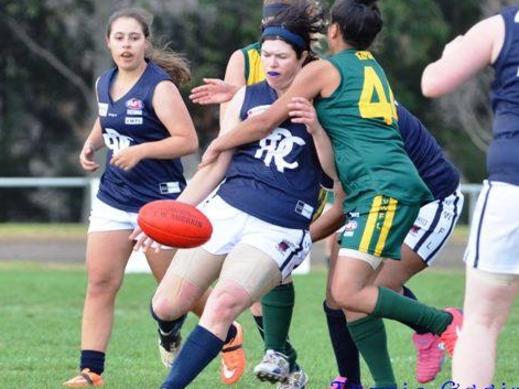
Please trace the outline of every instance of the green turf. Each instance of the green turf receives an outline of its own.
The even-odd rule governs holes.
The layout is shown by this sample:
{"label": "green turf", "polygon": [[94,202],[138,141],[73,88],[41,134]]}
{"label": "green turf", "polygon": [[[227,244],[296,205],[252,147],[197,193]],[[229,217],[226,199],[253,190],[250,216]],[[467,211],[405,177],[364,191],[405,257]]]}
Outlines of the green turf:
{"label": "green turf", "polygon": [[[0,223],[0,239],[37,239],[41,240],[54,239],[84,239],[87,232],[87,225],[79,223]],[[457,240],[466,241],[470,228],[466,225],[459,225],[455,228],[452,239]]]}
{"label": "green turf", "polygon": [[85,239],[87,231],[87,224],[69,223],[44,223],[40,224],[36,223],[0,223],[0,239],[35,239],[39,240],[58,239]]}
{"label": "green turf", "polygon": [[[57,388],[76,372],[79,352],[80,322],[85,284],[85,275],[82,269],[55,269],[34,264],[0,264],[0,388]],[[148,314],[148,303],[155,286],[150,275],[127,275],[118,300],[116,314],[116,325],[108,352],[105,376],[107,383],[106,388],[157,388],[167,373],[159,362],[154,325]],[[301,363],[312,379],[309,388],[323,389],[336,373],[322,310],[325,276],[324,272],[316,272],[309,275],[296,277],[297,302],[291,337],[299,352]],[[440,306],[461,304],[463,285],[463,273],[430,271],[410,283],[416,293],[423,301]],[[411,330],[394,323],[387,323],[391,350],[395,371],[401,386],[406,382],[408,389],[421,387],[414,381],[414,353],[410,340]],[[517,342],[519,335],[519,306],[516,305],[500,343],[496,387],[500,388],[502,382],[519,386],[517,368],[519,361]],[[275,388],[256,381],[251,374],[254,364],[262,357],[262,347],[250,315],[245,313],[240,319],[246,330],[246,347],[249,363],[246,375],[236,388]],[[223,388],[217,377],[218,361],[216,361],[192,384],[192,388]],[[448,377],[451,361],[447,361],[441,376],[426,388],[438,388]],[[190,317],[185,329],[185,334],[195,325],[195,319]],[[372,383],[365,369],[363,382],[366,387]]]}

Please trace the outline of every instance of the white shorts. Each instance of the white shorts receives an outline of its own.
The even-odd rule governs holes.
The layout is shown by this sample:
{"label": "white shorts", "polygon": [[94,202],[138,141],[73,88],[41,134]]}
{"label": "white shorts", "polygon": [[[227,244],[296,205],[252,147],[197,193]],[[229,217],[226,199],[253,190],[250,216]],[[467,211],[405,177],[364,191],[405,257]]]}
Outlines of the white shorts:
{"label": "white shorts", "polygon": [[464,258],[468,266],[494,273],[519,274],[519,186],[506,183],[485,180],[474,211],[469,241]]}
{"label": "white shorts", "polygon": [[[115,208],[105,203],[96,197],[92,205],[89,221],[88,233],[95,232],[113,231],[122,230],[134,230],[138,225],[137,221],[138,213],[128,212]],[[171,247],[162,245],[161,244],[160,249],[172,249]],[[158,243],[154,243],[151,247],[157,247]]]}
{"label": "white shorts", "polygon": [[89,225],[88,232],[112,231],[115,230],[133,230],[137,225],[137,213],[127,212],[113,207],[105,203],[96,197],[92,205],[91,212],[89,218],[90,223]]}
{"label": "white shorts", "polygon": [[444,246],[452,233],[458,221],[463,208],[464,196],[458,188],[454,193],[443,199],[436,200],[421,207],[413,226],[405,238],[404,243],[420,256],[425,263],[429,266],[433,263],[439,252]]}
{"label": "white shorts", "polygon": [[205,203],[201,208],[213,225],[213,233],[211,239],[201,247],[213,255],[226,255],[239,243],[244,243],[254,247],[271,256],[280,270],[283,279],[289,276],[294,269],[301,264],[311,249],[311,238],[308,230],[287,228],[268,223],[231,206],[218,196],[214,196]]}

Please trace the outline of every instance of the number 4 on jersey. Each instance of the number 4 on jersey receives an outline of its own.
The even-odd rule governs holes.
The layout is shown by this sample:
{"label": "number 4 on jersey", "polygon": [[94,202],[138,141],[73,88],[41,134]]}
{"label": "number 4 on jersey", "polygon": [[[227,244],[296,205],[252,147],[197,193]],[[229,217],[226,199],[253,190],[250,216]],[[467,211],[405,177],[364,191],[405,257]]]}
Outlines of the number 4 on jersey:
{"label": "number 4 on jersey", "polygon": [[389,100],[386,94],[383,85],[374,68],[370,66],[366,66],[364,69],[364,82],[362,91],[359,102],[359,109],[362,118],[383,118],[386,124],[390,125],[397,119],[396,108],[393,95],[391,89],[389,89]]}

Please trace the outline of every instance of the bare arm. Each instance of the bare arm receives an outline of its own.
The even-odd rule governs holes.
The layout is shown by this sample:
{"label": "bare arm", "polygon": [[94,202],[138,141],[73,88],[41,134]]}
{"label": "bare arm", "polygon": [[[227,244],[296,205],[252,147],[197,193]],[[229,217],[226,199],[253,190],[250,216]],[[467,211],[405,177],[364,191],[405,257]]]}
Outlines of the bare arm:
{"label": "bare arm", "polygon": [[422,92],[427,97],[435,98],[451,92],[468,80],[481,70],[495,61],[501,50],[504,39],[504,19],[498,15],[482,21],[473,26],[464,36],[459,36],[445,46],[444,51],[441,58],[426,67],[422,76]]}
{"label": "bare arm", "polygon": [[321,95],[326,96],[329,89],[334,90],[339,85],[340,77],[336,69],[328,61],[317,61],[307,65],[298,74],[290,87],[269,109],[262,113],[249,118],[241,123],[223,136],[219,137],[211,143],[203,157],[201,165],[202,166],[214,160],[220,152],[245,144],[262,139],[270,134],[274,128],[288,118],[290,109],[288,105],[291,101],[293,97],[302,97],[310,100],[317,96]]}
{"label": "bare arm", "polygon": [[198,149],[198,138],[192,120],[185,104],[176,86],[171,82],[167,81],[163,81],[156,86],[152,102],[153,106],[158,118],[168,130],[171,136],[159,141],[152,142],[148,142],[126,148],[114,154],[112,158],[111,163],[125,170],[133,168],[137,163],[143,159],[174,159],[192,153]]}
{"label": "bare arm", "polygon": [[102,135],[102,131],[99,118],[97,118],[89,135],[86,140],[80,153],[79,159],[81,164],[82,168],[88,172],[94,172],[99,168],[99,164],[94,160],[94,155],[96,151],[104,147],[104,141]]}
{"label": "bare arm", "polygon": [[[198,170],[185,189],[176,200],[195,205],[197,205],[210,195],[217,187],[223,179],[231,161],[234,151],[228,150],[219,155],[218,159],[212,163]],[[242,88],[232,99],[224,117],[222,121],[220,136],[230,129],[239,124],[240,120],[239,113],[244,100],[245,88]]]}
{"label": "bare arm", "polygon": [[[242,87],[246,86],[247,81],[245,78],[245,60],[243,52],[240,50],[236,50],[229,59],[226,70],[224,80],[226,84],[234,86],[236,88],[234,92],[236,93]],[[220,105],[220,118],[225,118],[225,113],[228,107],[228,103],[226,101]]]}
{"label": "bare arm", "polygon": [[335,181],[334,184],[334,192],[335,196],[333,206],[325,212],[314,222],[310,226],[310,233],[312,242],[316,242],[327,237],[338,230],[345,222],[345,217],[343,209],[343,203],[346,196],[339,182]]}
{"label": "bare arm", "polygon": [[305,124],[308,132],[312,135],[321,167],[328,177],[330,177],[334,182],[339,180],[335,165],[334,151],[330,140],[327,134],[319,122],[317,116],[314,106],[309,100],[301,97],[294,97],[289,105],[290,110],[289,114],[291,118],[292,122]]}

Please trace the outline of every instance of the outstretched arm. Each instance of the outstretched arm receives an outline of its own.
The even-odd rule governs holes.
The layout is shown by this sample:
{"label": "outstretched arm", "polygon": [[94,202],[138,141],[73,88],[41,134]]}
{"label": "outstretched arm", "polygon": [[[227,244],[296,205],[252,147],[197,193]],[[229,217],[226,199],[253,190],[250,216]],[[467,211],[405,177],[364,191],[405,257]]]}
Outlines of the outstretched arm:
{"label": "outstretched arm", "polygon": [[203,105],[216,104],[221,104],[220,116],[223,117],[228,103],[240,88],[246,85],[245,74],[245,63],[244,56],[241,50],[236,50],[229,59],[226,69],[224,80],[213,78],[203,78],[204,85],[199,86],[192,89],[189,98],[195,103]]}
{"label": "outstretched arm", "polygon": [[244,121],[224,135],[219,137],[210,144],[202,158],[201,167],[215,160],[221,151],[232,149],[238,146],[259,140],[269,135],[273,130],[277,126],[289,117],[289,104],[293,97],[303,97],[307,99],[312,99],[320,95],[326,95],[322,93],[329,88],[334,89],[339,83],[340,79],[337,70],[327,61],[316,61],[305,66],[298,74],[290,87],[269,109],[262,113],[251,117]]}
{"label": "outstretched arm", "polygon": [[[234,150],[227,150],[221,153],[214,162],[199,169],[190,181],[188,185],[177,200],[194,205],[197,205],[209,196],[218,186],[224,178],[232,158]],[[239,113],[244,100],[245,92],[245,88],[242,88],[232,99],[228,108],[225,116],[222,120],[221,128],[219,136],[223,136],[228,130],[239,124],[240,120]]]}
{"label": "outstretched arm", "polygon": [[422,92],[427,97],[435,98],[451,92],[468,80],[481,70],[496,60],[503,45],[505,28],[503,18],[499,15],[481,21],[473,26],[465,35],[459,36],[446,45],[441,58],[426,67],[422,76]]}

